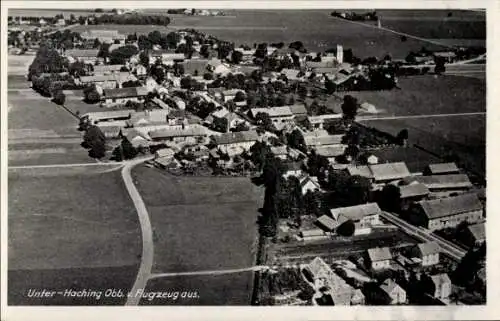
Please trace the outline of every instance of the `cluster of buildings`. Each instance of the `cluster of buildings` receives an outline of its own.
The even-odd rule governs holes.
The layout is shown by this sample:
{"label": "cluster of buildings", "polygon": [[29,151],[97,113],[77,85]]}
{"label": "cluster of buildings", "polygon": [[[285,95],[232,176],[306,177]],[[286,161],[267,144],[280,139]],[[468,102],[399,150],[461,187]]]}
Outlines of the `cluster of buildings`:
{"label": "cluster of buildings", "polygon": [[[150,65],[159,60],[165,68],[165,79],[159,82],[149,72],[151,66],[142,66],[139,54],[130,57],[125,65],[111,65],[99,57],[97,49],[82,49],[66,50],[63,55],[70,61],[80,61],[93,66],[89,75],[75,77],[75,83],[89,87],[95,87],[105,110],[82,115],[81,122],[98,126],[108,139],[118,141],[125,138],[137,149],[154,152],[154,164],[161,168],[181,168],[214,164],[218,167],[229,169],[242,165],[241,156],[248,153],[257,142],[268,142],[276,158],[283,160],[287,167],[285,177],[295,176],[299,180],[302,196],[312,192],[325,192],[317,177],[307,173],[307,159],[313,152],[329,161],[329,170],[345,172],[349,177],[358,176],[368,179],[371,185],[370,194],[375,195],[392,185],[399,191],[399,197],[393,201],[399,203],[402,212],[396,214],[414,226],[425,229],[430,233],[446,228],[455,228],[464,221],[463,242],[475,248],[484,242],[484,202],[465,173],[452,163],[431,164],[418,173],[411,172],[405,162],[383,162],[376,155],[368,154],[366,164],[360,165],[348,157],[348,164],[338,163],[338,157],[346,154],[345,133],[333,135],[326,130],[326,124],[343,121],[339,112],[312,116],[303,102],[276,107],[260,108],[247,108],[247,99],[235,99],[246,94],[245,90],[230,88],[212,88],[208,85],[218,78],[239,74],[248,77],[261,67],[252,65],[255,49],[236,48],[243,56],[241,64],[229,63],[227,57],[213,58],[200,58],[201,43],[194,42],[195,53],[189,59],[183,54],[157,48],[148,51]],[[390,226],[384,221],[384,212],[374,198],[369,203],[330,209],[313,220],[315,225],[293,231],[296,242],[304,244],[339,237],[338,228],[350,221],[354,226],[353,238],[362,238],[375,232],[381,233]],[[365,72],[364,66],[355,67],[343,62],[343,48],[339,46],[336,54],[320,55],[320,59],[311,60],[305,55],[290,49],[268,47],[268,55],[278,59],[291,59],[291,55],[299,55],[301,68],[264,73],[261,84],[277,81],[306,83],[312,80],[320,84],[330,79],[340,88]],[[363,288],[350,283],[321,258],[317,258],[302,266],[303,282],[302,287],[312,294],[311,304],[359,305],[372,300]],[[374,275],[381,271],[395,269],[409,273],[439,264],[441,249],[437,243],[422,242],[405,252],[386,247],[372,247],[366,249],[360,268]],[[408,302],[405,286],[400,280],[389,277],[376,281],[376,287],[386,299],[386,304],[404,304]],[[428,293],[430,297],[445,302],[450,293],[451,283],[446,272],[422,277],[421,283],[430,284]],[[304,139],[304,149],[299,150],[281,142],[276,132],[263,129],[257,124],[261,114],[267,115],[276,131],[286,134],[298,130]],[[96,39],[118,46],[125,42],[125,36],[111,30],[96,31],[82,33],[82,38],[88,40]],[[196,115],[191,106],[193,100],[213,105],[216,109],[203,118]],[[195,90],[182,89],[181,82],[186,75],[200,84]],[[189,32],[181,31],[178,45],[183,44]],[[185,71],[183,76],[171,70],[180,66]],[[137,104],[143,105],[142,110],[131,107]],[[294,295],[279,299],[287,302]],[[218,126],[222,123],[227,125],[222,131]]]}

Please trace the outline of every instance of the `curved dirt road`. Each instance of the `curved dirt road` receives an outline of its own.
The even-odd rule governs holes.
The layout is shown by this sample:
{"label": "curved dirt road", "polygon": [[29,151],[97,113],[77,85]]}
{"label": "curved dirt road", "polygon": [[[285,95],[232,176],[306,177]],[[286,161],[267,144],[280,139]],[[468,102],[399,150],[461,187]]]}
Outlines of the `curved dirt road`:
{"label": "curved dirt road", "polygon": [[[131,170],[134,166],[144,162],[153,158],[153,155],[151,157],[128,161],[122,169],[122,177],[138,214],[140,224],[142,237],[142,253],[139,271],[138,271],[136,279],[130,293],[137,293],[138,290],[143,290],[146,286],[147,282],[150,277],[153,263],[154,248],[153,245],[153,235],[149,216],[144,202],[133,182],[131,175]],[[138,305],[141,297],[133,295],[128,297],[126,305]]]}

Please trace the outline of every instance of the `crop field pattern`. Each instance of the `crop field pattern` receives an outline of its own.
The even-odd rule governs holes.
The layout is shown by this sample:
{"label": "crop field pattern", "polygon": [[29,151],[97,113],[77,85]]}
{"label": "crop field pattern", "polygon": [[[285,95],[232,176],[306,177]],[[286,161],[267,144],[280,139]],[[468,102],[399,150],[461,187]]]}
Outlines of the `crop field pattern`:
{"label": "crop field pattern", "polygon": [[[263,190],[250,182],[248,178],[200,177],[176,177],[157,170],[140,166],[133,170],[133,177],[148,209],[153,230],[154,254],[153,273],[169,273],[246,268],[254,265],[257,242],[257,220],[258,210],[261,204]],[[192,288],[200,292],[200,300],[192,304],[249,304],[252,273],[240,273],[225,276],[170,277],[151,281],[147,284],[152,290],[161,285],[170,288]],[[151,302],[146,300],[141,304],[163,304],[157,300]],[[231,286],[231,278],[237,286]]]}

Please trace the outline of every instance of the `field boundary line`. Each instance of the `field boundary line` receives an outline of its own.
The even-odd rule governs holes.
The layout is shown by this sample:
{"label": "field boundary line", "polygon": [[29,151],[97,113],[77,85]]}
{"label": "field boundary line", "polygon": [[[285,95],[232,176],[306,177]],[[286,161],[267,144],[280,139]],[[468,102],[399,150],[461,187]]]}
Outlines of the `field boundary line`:
{"label": "field boundary line", "polygon": [[47,168],[55,168],[74,167],[95,166],[113,166],[122,167],[123,163],[119,162],[111,163],[95,162],[97,163],[80,163],[62,164],[58,164],[36,165],[26,165],[12,166],[8,166],[8,170],[15,169],[26,169]]}
{"label": "field boundary line", "polygon": [[150,279],[161,278],[166,277],[187,276],[210,275],[220,275],[236,273],[249,272],[255,272],[267,269],[269,268],[266,266],[257,265],[253,266],[244,268],[231,269],[209,270],[195,271],[183,272],[161,273],[157,273],[151,274]]}
{"label": "field boundary line", "polygon": [[437,45],[443,46],[449,48],[453,48],[454,46],[440,42],[428,39],[398,31],[384,27],[379,27],[375,25],[372,25],[356,21],[355,21],[344,19],[337,17],[332,17],[337,20],[359,25],[374,29],[382,30],[385,31],[402,36],[406,36],[406,37],[426,42]]}

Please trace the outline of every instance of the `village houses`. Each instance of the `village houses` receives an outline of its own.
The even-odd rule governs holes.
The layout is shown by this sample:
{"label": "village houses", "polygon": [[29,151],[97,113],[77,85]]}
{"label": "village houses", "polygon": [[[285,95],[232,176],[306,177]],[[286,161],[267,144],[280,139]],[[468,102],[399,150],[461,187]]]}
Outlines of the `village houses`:
{"label": "village houses", "polygon": [[430,200],[426,200],[415,203],[410,209],[409,220],[415,225],[419,225],[434,231],[449,227],[455,227],[463,221],[471,223],[480,222],[483,218],[483,206],[476,194],[463,194],[456,196]]}
{"label": "village houses", "polygon": [[377,247],[368,249],[367,254],[368,263],[367,266],[376,271],[379,270],[388,269],[390,266],[392,258],[392,255],[388,247]]}

